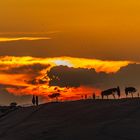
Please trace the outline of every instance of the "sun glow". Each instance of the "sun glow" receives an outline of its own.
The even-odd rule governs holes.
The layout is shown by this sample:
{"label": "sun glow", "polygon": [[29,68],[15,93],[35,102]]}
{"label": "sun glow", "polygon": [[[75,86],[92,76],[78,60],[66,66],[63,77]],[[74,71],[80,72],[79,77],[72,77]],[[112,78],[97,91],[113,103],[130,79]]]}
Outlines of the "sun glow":
{"label": "sun glow", "polygon": [[[10,93],[17,95],[30,95],[35,94],[46,97],[50,94],[57,92],[61,92],[61,96],[60,98],[61,100],[72,99],[76,99],[81,98],[81,95],[86,94],[90,95],[91,96],[93,92],[99,93],[100,89],[96,89],[92,87],[85,87],[83,86],[75,88],[70,88],[64,87],[64,88],[56,86],[49,86],[49,78],[47,75],[47,71],[48,71],[55,66],[62,66],[60,65],[76,68],[83,68],[90,69],[92,68],[96,70],[96,72],[114,73],[116,72],[122,67],[126,66],[133,62],[125,61],[105,61],[94,59],[77,58],[67,57],[44,58],[26,57],[17,57],[8,56],[4,57],[0,57],[0,84],[6,86],[6,90]],[[38,82],[41,80],[41,83]]]}
{"label": "sun glow", "polygon": [[[39,64],[50,64],[52,66],[59,66],[61,65],[70,67],[79,68],[93,68],[98,72],[105,72],[107,73],[116,72],[122,67],[126,66],[131,63],[135,63],[136,62],[126,61],[106,61],[95,59],[78,58],[68,57],[62,57],[44,58],[37,58],[28,56],[24,57],[4,56],[6,57],[0,57],[0,65],[10,65],[12,67],[17,67],[21,65],[30,65],[38,63]],[[4,68],[3,66],[2,68]]]}

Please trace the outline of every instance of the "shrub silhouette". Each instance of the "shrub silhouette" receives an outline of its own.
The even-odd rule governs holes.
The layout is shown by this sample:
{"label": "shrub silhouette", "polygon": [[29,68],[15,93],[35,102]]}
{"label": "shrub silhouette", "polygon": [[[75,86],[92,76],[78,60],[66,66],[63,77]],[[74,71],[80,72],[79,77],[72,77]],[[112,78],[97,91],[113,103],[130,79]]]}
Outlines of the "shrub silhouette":
{"label": "shrub silhouette", "polygon": [[18,105],[17,104],[16,102],[12,102],[11,104],[10,102],[10,108],[14,108]]}

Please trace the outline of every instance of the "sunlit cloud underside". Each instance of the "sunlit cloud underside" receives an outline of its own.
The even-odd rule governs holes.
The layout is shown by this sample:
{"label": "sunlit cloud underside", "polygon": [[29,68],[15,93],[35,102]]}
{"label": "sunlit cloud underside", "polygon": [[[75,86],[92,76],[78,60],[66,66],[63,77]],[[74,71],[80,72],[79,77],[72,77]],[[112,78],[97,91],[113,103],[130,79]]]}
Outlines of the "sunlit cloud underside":
{"label": "sunlit cloud underside", "polygon": [[3,85],[6,90],[10,93],[17,95],[29,95],[36,94],[38,95],[47,97],[48,95],[58,91],[61,92],[62,98],[63,99],[76,99],[84,93],[89,94],[93,93],[93,91],[99,92],[101,90],[93,87],[84,87],[84,85],[74,88],[76,87],[66,88],[68,87],[50,86],[49,83],[50,80],[47,74],[53,67],[60,66],[65,66],[71,68],[81,68],[89,70],[87,69],[93,69],[98,73],[103,72],[107,74],[110,73],[116,73],[120,68],[124,67],[133,62],[125,61],[105,61],[94,59],[77,58],[69,57],[65,57],[43,58],[39,58],[24,56],[26,57],[18,57],[7,56],[3,57],[0,57],[0,84]]}

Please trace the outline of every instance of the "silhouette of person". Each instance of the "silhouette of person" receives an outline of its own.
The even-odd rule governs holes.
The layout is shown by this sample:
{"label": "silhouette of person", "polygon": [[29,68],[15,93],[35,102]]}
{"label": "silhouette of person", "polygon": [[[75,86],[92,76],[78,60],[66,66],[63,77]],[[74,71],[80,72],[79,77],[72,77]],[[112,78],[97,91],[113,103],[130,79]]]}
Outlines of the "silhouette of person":
{"label": "silhouette of person", "polygon": [[93,94],[93,98],[95,101],[96,97],[95,93],[93,93]]}
{"label": "silhouette of person", "polygon": [[85,95],[85,99],[87,99],[87,95]]}
{"label": "silhouette of person", "polygon": [[35,102],[35,96],[33,94],[32,103],[34,106],[35,104],[36,100]]}
{"label": "silhouette of person", "polygon": [[36,96],[36,106],[38,106],[39,105],[38,96]]}

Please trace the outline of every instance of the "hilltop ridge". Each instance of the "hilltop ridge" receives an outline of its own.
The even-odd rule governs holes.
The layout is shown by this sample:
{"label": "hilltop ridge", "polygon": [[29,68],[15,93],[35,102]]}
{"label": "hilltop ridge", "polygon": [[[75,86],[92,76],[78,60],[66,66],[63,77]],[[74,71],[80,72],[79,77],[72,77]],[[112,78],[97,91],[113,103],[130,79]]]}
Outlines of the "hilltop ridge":
{"label": "hilltop ridge", "polygon": [[33,106],[34,107],[24,107],[18,108],[0,117],[0,139],[3,140],[89,140],[93,139],[98,140],[122,140],[129,139],[138,140],[140,137],[139,129],[140,131],[140,101],[139,97],[134,99],[107,100],[84,100],[68,102],[53,103],[43,104],[37,107]]}

